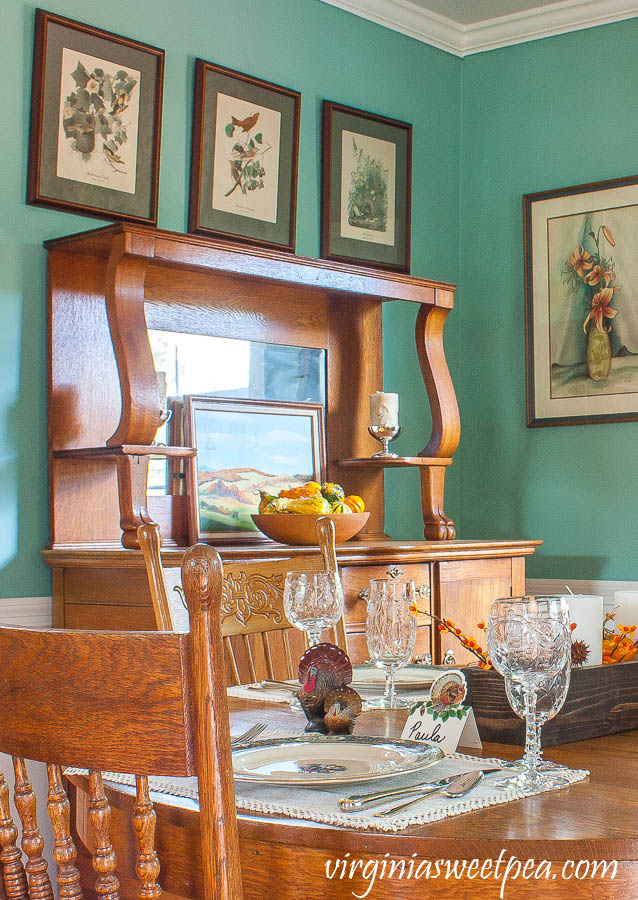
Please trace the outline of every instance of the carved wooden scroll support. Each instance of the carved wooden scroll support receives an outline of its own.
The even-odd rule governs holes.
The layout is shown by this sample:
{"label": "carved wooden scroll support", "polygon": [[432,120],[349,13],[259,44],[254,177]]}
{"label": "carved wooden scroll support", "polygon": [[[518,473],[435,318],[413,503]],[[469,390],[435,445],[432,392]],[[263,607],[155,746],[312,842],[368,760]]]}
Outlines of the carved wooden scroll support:
{"label": "carved wooden scroll support", "polygon": [[[452,306],[452,294],[449,291],[449,305],[441,306],[422,305],[417,316],[416,327],[416,342],[419,361],[430,403],[432,418],[432,433],[427,445],[418,456],[451,458],[458,447],[460,436],[460,419],[457,400],[443,348],[443,331],[446,318]],[[444,514],[444,502],[445,466],[422,466],[420,470],[424,527],[424,536],[430,540],[453,540],[456,534],[453,521]],[[444,301],[446,292],[436,291]]]}
{"label": "carved wooden scroll support", "polygon": [[[144,235],[125,232],[115,237],[107,268],[105,294],[108,319],[119,376],[122,405],[120,421],[116,430],[107,442],[107,446],[136,445],[151,445],[160,422],[160,401],[152,353],[148,337],[144,305],[144,287],[147,269],[154,252],[153,238]],[[138,548],[136,527],[151,520],[147,507],[148,457],[122,456],[117,462],[122,543],[125,548]]]}

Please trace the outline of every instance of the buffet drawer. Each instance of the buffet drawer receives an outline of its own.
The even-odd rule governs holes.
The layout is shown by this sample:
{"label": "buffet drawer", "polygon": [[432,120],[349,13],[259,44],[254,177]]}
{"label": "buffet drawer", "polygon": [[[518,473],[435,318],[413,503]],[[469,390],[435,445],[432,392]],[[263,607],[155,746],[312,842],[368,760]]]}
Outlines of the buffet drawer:
{"label": "buffet drawer", "polygon": [[[430,610],[430,568],[428,564],[396,564],[380,566],[344,566],[341,570],[341,574],[344,593],[345,619],[349,653],[354,664],[361,662],[369,658],[365,636],[366,616],[366,601],[361,594],[368,589],[370,579],[396,577],[402,580],[414,580],[417,590],[417,602],[420,610]],[[417,613],[418,627],[415,655],[420,656],[432,652],[431,629],[431,619],[423,613]]]}

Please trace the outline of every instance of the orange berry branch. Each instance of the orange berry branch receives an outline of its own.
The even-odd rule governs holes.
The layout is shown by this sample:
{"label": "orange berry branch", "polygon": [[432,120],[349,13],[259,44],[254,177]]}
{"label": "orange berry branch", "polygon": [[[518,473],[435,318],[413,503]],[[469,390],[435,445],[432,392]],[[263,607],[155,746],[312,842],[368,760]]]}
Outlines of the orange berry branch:
{"label": "orange berry branch", "polygon": [[[448,633],[455,637],[461,644],[466,649],[472,653],[479,660],[478,667],[487,670],[494,668],[488,654],[478,643],[473,637],[464,634],[451,619],[442,619],[434,614],[425,610],[418,610],[437,622],[438,630],[443,633]],[[485,630],[485,623],[481,622],[477,626],[480,630]]]}

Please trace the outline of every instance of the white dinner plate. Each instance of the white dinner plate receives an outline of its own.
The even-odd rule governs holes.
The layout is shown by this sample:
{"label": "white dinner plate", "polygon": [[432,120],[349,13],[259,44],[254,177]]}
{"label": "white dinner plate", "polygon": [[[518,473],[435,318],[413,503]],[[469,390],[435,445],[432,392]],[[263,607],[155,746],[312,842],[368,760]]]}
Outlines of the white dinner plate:
{"label": "white dinner plate", "polygon": [[[395,684],[398,689],[428,689],[442,671],[418,665],[409,665],[395,672]],[[362,689],[383,688],[385,684],[385,673],[383,669],[368,665],[354,665],[353,674],[351,685],[354,689]]]}
{"label": "white dinner plate", "polygon": [[397,740],[378,737],[306,734],[296,737],[261,740],[232,748],[234,776],[239,781],[284,785],[345,784],[374,780],[420,770],[438,763],[445,755],[439,747],[419,742]]}

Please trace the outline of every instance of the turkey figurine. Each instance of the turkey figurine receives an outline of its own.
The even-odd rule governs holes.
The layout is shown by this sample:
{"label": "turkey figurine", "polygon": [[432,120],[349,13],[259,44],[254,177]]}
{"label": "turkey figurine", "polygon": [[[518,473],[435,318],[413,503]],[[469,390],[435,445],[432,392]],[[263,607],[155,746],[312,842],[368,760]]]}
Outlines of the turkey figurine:
{"label": "turkey figurine", "polygon": [[296,694],[308,721],[305,732],[313,732],[339,734],[351,734],[356,717],[361,711],[361,697],[348,685],[352,678],[352,666],[346,653],[335,645],[328,643],[321,643],[308,649],[301,658],[299,668],[299,680],[302,686]]}

